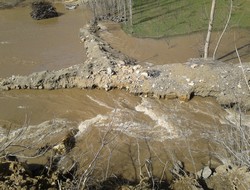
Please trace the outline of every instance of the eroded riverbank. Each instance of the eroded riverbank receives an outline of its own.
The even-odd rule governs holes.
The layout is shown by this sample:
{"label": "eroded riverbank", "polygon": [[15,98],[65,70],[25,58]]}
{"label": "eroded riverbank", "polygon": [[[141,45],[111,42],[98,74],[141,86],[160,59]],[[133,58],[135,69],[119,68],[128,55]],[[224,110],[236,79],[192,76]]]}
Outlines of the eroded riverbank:
{"label": "eroded riverbank", "polygon": [[[228,154],[217,147],[214,137],[219,137],[223,139],[227,129],[232,129],[240,123],[244,126],[249,126],[249,118],[243,114],[239,116],[231,110],[224,111],[212,98],[193,97],[193,95],[211,96],[228,98],[232,96],[245,99],[243,107],[247,101],[246,89],[239,65],[227,65],[223,63],[205,62],[195,59],[190,62],[182,64],[172,64],[168,66],[158,66],[136,65],[136,61],[114,49],[97,35],[98,27],[89,25],[81,30],[87,54],[87,59],[85,63],[57,71],[46,71],[32,74],[28,76],[14,76],[1,80],[2,88],[0,100],[1,106],[1,118],[14,121],[21,126],[18,130],[10,123],[1,125],[2,144],[1,150],[14,139],[13,144],[25,147],[22,152],[16,152],[15,146],[6,148],[5,160],[13,155],[22,163],[28,160],[29,165],[24,164],[15,171],[26,171],[13,174],[11,168],[19,164],[14,162],[3,163],[9,167],[3,181],[17,185],[41,185],[41,176],[45,183],[47,177],[49,182],[44,188],[50,187],[58,188],[62,185],[68,184],[68,188],[81,186],[81,178],[88,180],[90,185],[95,180],[111,183],[110,188],[114,188],[117,183],[108,180],[110,175],[119,180],[129,179],[122,188],[152,188],[154,181],[157,185],[161,178],[166,180],[161,188],[168,188],[169,184],[186,178],[175,178],[172,171],[178,159],[185,163],[185,171],[198,176],[194,179],[204,180],[204,175],[198,174],[199,169],[204,169],[204,165],[214,169],[223,162]],[[206,182],[210,180],[210,187],[218,186],[222,181],[214,179],[216,175],[231,177],[240,174],[240,185],[247,187],[249,172],[243,168],[234,167],[223,165]],[[31,167],[38,168],[38,166],[45,172],[31,180],[28,176],[37,175]],[[75,88],[98,88],[108,90],[80,90]],[[244,71],[248,73],[249,64],[244,63]],[[31,117],[23,123],[22,119],[26,114]],[[132,182],[137,183],[138,187],[128,187]],[[229,105],[233,102],[228,99],[224,104]],[[188,103],[180,100],[190,100]],[[58,89],[52,91],[45,89]],[[151,179],[150,172],[154,175]],[[191,183],[191,187],[197,187]],[[23,173],[27,180],[22,177]],[[114,90],[120,88],[125,90]],[[231,181],[227,180],[230,186]],[[223,82],[217,84],[219,80]]]}
{"label": "eroded riverbank", "polygon": [[[107,21],[103,21],[102,23],[105,27],[100,34],[101,38],[107,42],[114,48],[124,53],[129,56],[134,58],[141,64],[155,64],[160,65],[176,63],[182,63],[188,61],[190,58],[203,57],[204,48],[203,48],[206,35],[206,31],[192,34],[188,34],[183,36],[167,37],[159,39],[141,38],[137,38],[127,34],[122,30],[122,26],[120,24]],[[250,42],[249,38],[250,34],[250,31],[246,29],[231,29],[227,31],[223,37],[216,55],[216,59],[219,59],[220,61],[238,63],[238,58],[235,52],[235,45],[237,47],[242,60],[242,62],[250,62],[250,52],[249,54],[250,46]],[[221,32],[213,32],[210,47],[210,55],[212,55],[214,49]]]}
{"label": "eroded riverbank", "polygon": [[32,74],[28,76],[14,76],[1,80],[0,87],[3,90],[18,89],[50,89],[71,88],[75,87],[80,88],[99,88],[109,90],[114,88],[123,89],[135,94],[171,99],[178,98],[183,101],[187,101],[195,95],[204,97],[209,96],[215,97],[219,103],[230,107],[236,104],[249,111],[250,107],[249,88],[250,74],[250,63],[234,64],[225,63],[217,61],[209,60],[193,59],[186,63],[180,63],[163,65],[149,66],[145,66],[137,65],[134,60],[112,48],[110,45],[97,36],[96,32],[103,27],[93,23],[81,29],[81,39],[84,43],[87,55],[87,59],[83,65],[77,65],[57,71],[45,71]]}

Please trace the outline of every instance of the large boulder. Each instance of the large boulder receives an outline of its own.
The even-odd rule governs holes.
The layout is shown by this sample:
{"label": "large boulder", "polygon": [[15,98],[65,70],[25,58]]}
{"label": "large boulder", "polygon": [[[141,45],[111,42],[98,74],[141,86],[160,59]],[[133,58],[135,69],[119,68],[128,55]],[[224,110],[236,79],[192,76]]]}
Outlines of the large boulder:
{"label": "large boulder", "polygon": [[57,12],[55,7],[53,7],[51,3],[46,1],[37,1],[32,3],[32,12],[30,14],[32,18],[37,20],[46,19],[54,17],[56,17],[58,16],[58,12]]}

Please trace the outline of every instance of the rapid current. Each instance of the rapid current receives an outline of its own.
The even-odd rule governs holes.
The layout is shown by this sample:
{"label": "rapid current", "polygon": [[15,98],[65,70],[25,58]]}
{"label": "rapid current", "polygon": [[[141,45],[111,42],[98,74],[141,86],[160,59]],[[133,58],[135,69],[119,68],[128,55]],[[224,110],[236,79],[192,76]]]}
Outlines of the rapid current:
{"label": "rapid current", "polygon": [[[128,136],[144,138],[159,142],[167,141],[171,144],[184,137],[190,140],[194,149],[204,150],[209,148],[205,133],[235,124],[235,112],[231,110],[225,110],[212,98],[195,97],[190,102],[181,102],[177,100],[161,100],[135,96],[121,90],[112,90],[108,92],[101,90],[60,89],[62,90],[17,90],[0,92],[0,137],[3,138],[9,128],[16,130],[26,124],[38,128],[34,132],[40,133],[42,127],[48,127],[52,122],[78,128],[82,132],[91,126],[100,127],[111,124]],[[55,70],[77,64],[83,64],[85,59],[85,51],[79,39],[79,29],[89,21],[90,13],[85,8],[79,7],[75,10],[65,10],[64,5],[58,4],[56,9],[62,14],[57,18],[38,21],[32,20],[29,14],[30,7],[20,7],[0,11],[0,77],[4,78],[13,75],[24,75],[43,70]],[[163,40],[138,39],[130,46],[124,42],[134,38],[125,35],[118,25],[109,24],[106,32],[101,35],[116,48],[140,60],[158,64],[174,62],[184,62],[190,57],[199,57],[199,51],[194,48],[204,37],[199,33],[199,40],[196,35],[185,39],[195,41],[185,49],[186,42],[179,47],[183,53],[178,54],[178,43],[184,41],[184,37],[177,37],[168,41]],[[250,127],[249,118],[246,114],[244,122]],[[186,147],[179,146],[180,152],[185,151]],[[203,162],[201,157],[197,156],[195,159]]]}

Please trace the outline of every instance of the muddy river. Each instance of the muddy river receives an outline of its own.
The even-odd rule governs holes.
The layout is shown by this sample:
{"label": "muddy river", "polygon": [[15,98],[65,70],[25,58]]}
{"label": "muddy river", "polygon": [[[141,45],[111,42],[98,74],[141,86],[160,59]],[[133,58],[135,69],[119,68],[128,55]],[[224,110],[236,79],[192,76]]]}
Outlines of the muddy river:
{"label": "muddy river", "polygon": [[[195,160],[197,167],[208,162],[210,148],[206,133],[232,125],[235,117],[233,110],[224,110],[217,104],[213,98],[194,98],[189,102],[182,103],[177,100],[159,100],[134,96],[123,91],[115,90],[108,92],[101,90],[64,89],[51,91],[43,90],[25,90],[0,92],[0,120],[1,138],[4,138],[10,129],[15,130],[24,125],[35,127],[34,134],[41,133],[43,126],[47,131],[49,126],[56,123],[80,129],[80,133],[84,133],[89,126],[102,127],[112,125],[115,129],[132,138],[147,139],[154,143],[166,143],[171,147],[177,144],[176,154],[186,161]],[[85,53],[79,38],[79,29],[90,19],[90,14],[86,8],[80,7],[75,10],[68,11],[60,4],[56,4],[57,10],[62,13],[60,17],[46,20],[36,21],[29,16],[30,8],[22,7],[6,10],[0,10],[0,78],[15,75],[25,75],[36,71],[49,70],[54,70],[77,64],[83,64],[85,57]],[[199,48],[204,37],[203,34],[194,34],[187,37],[183,36],[169,39],[156,40],[148,39],[137,39],[125,34],[117,24],[107,23],[107,28],[101,36],[111,43],[114,47],[135,58],[142,61],[158,64],[178,62],[184,62],[190,57],[199,57]],[[235,35],[243,41],[239,44],[246,55],[241,58],[249,59],[249,54],[245,53],[249,50],[249,31],[241,31]],[[128,166],[121,166],[121,159],[127,157],[123,150],[123,158],[120,153],[113,159],[120,163],[119,168],[124,174],[131,175]],[[222,56],[233,50],[231,46],[217,55]],[[162,145],[156,144],[154,152],[161,152]],[[194,151],[190,158],[190,150],[186,148],[189,143]],[[247,125],[250,117],[245,117]],[[232,60],[227,55],[224,59]],[[94,133],[97,137],[100,133]],[[96,136],[92,136],[94,142]]]}
{"label": "muddy river", "polygon": [[13,9],[0,11],[0,58],[1,56],[0,65],[1,68],[0,73],[0,77],[4,77],[19,74],[23,75],[42,70],[54,70],[70,66],[76,64],[83,63],[85,58],[84,48],[83,47],[79,40],[79,28],[86,24],[90,17],[89,12],[85,9],[78,9],[74,11],[67,11],[63,5],[58,4],[56,9],[60,12],[61,16],[46,20],[37,21],[32,19],[29,14],[31,12],[31,8],[27,7],[18,7]]}
{"label": "muddy river", "polygon": [[[181,36],[164,38],[160,39],[138,38],[128,35],[122,30],[119,24],[109,22],[105,22],[107,29],[102,32],[101,36],[115,48],[134,58],[140,62],[146,62],[156,64],[179,63],[185,62],[191,58],[195,58],[203,56],[203,49],[204,43],[206,36],[206,32],[195,33],[187,36]],[[240,55],[243,62],[250,62],[250,30],[244,29],[231,29],[224,34],[216,54],[216,58],[222,61],[231,62],[238,62],[238,58],[235,52],[235,46],[237,47]],[[211,57],[215,46],[221,34],[220,32],[213,32],[211,37],[210,52]]]}

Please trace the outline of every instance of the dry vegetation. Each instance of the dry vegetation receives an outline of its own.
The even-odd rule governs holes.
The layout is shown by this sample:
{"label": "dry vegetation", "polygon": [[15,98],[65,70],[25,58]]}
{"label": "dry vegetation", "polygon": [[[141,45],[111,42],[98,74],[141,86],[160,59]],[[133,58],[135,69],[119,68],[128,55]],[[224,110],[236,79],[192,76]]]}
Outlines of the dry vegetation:
{"label": "dry vegetation", "polygon": [[[176,155],[178,148],[167,146],[168,142],[157,143],[145,137],[129,137],[124,134],[125,131],[117,131],[112,125],[112,121],[101,129],[91,127],[81,133],[76,129],[69,130],[61,140],[58,140],[53,143],[40,141],[27,144],[23,142],[24,137],[27,126],[10,138],[6,138],[1,144],[1,155],[0,186],[2,189],[17,188],[21,187],[25,189],[33,188],[34,189],[48,188],[55,189],[132,189],[136,190],[143,189],[195,189],[199,188],[206,189],[245,189],[250,188],[249,156],[249,128],[240,123],[237,117],[237,125],[232,128],[223,129],[223,133],[219,130],[209,135],[211,143],[218,143],[217,148],[211,147],[210,157],[211,161],[218,159],[222,165],[209,163],[198,170],[195,156],[198,150],[194,150],[188,137],[184,138],[181,143],[187,147],[184,153]],[[41,159],[47,161],[38,163],[32,164],[33,159],[37,160]],[[192,165],[191,170],[186,168],[186,160]]]}
{"label": "dry vegetation", "polygon": [[[48,141],[46,145],[42,144],[24,144],[20,145],[20,140],[28,126],[24,127],[20,132],[9,138],[10,133],[6,134],[7,138],[1,142],[0,151],[0,155],[2,160],[0,174],[0,187],[3,189],[17,188],[21,187],[25,189],[102,189],[194,189],[202,188],[205,189],[250,189],[250,175],[249,171],[250,165],[250,146],[249,127],[241,122],[241,113],[236,118],[234,127],[232,127],[211,133],[209,137],[213,142],[218,143],[220,152],[212,151],[211,153],[214,157],[220,160],[224,165],[215,168],[205,167],[200,171],[187,171],[183,162],[179,161],[174,152],[169,151],[168,160],[165,160],[156,154],[149,139],[134,138],[130,143],[125,142],[130,146],[130,156],[132,163],[128,167],[133,168],[136,174],[135,179],[125,179],[122,173],[116,173],[112,172],[112,162],[115,154],[119,154],[120,149],[119,145],[120,139],[124,138],[121,132],[115,131],[112,127],[112,122],[102,131],[93,128],[82,135],[75,129],[68,132],[66,136],[60,142],[52,144]],[[97,19],[108,19],[116,17],[122,21],[132,20],[131,1],[113,0],[104,1],[93,0],[88,3]],[[29,160],[46,156],[47,162],[44,164],[29,164]],[[154,174],[154,165],[161,165],[161,176]],[[27,156],[23,152],[30,150],[32,146],[33,156]],[[142,147],[146,147],[148,152],[145,157],[142,151]],[[188,157],[193,161],[191,146]],[[93,134],[99,134],[97,139],[93,137]],[[167,173],[171,173],[171,177],[167,176]]]}

